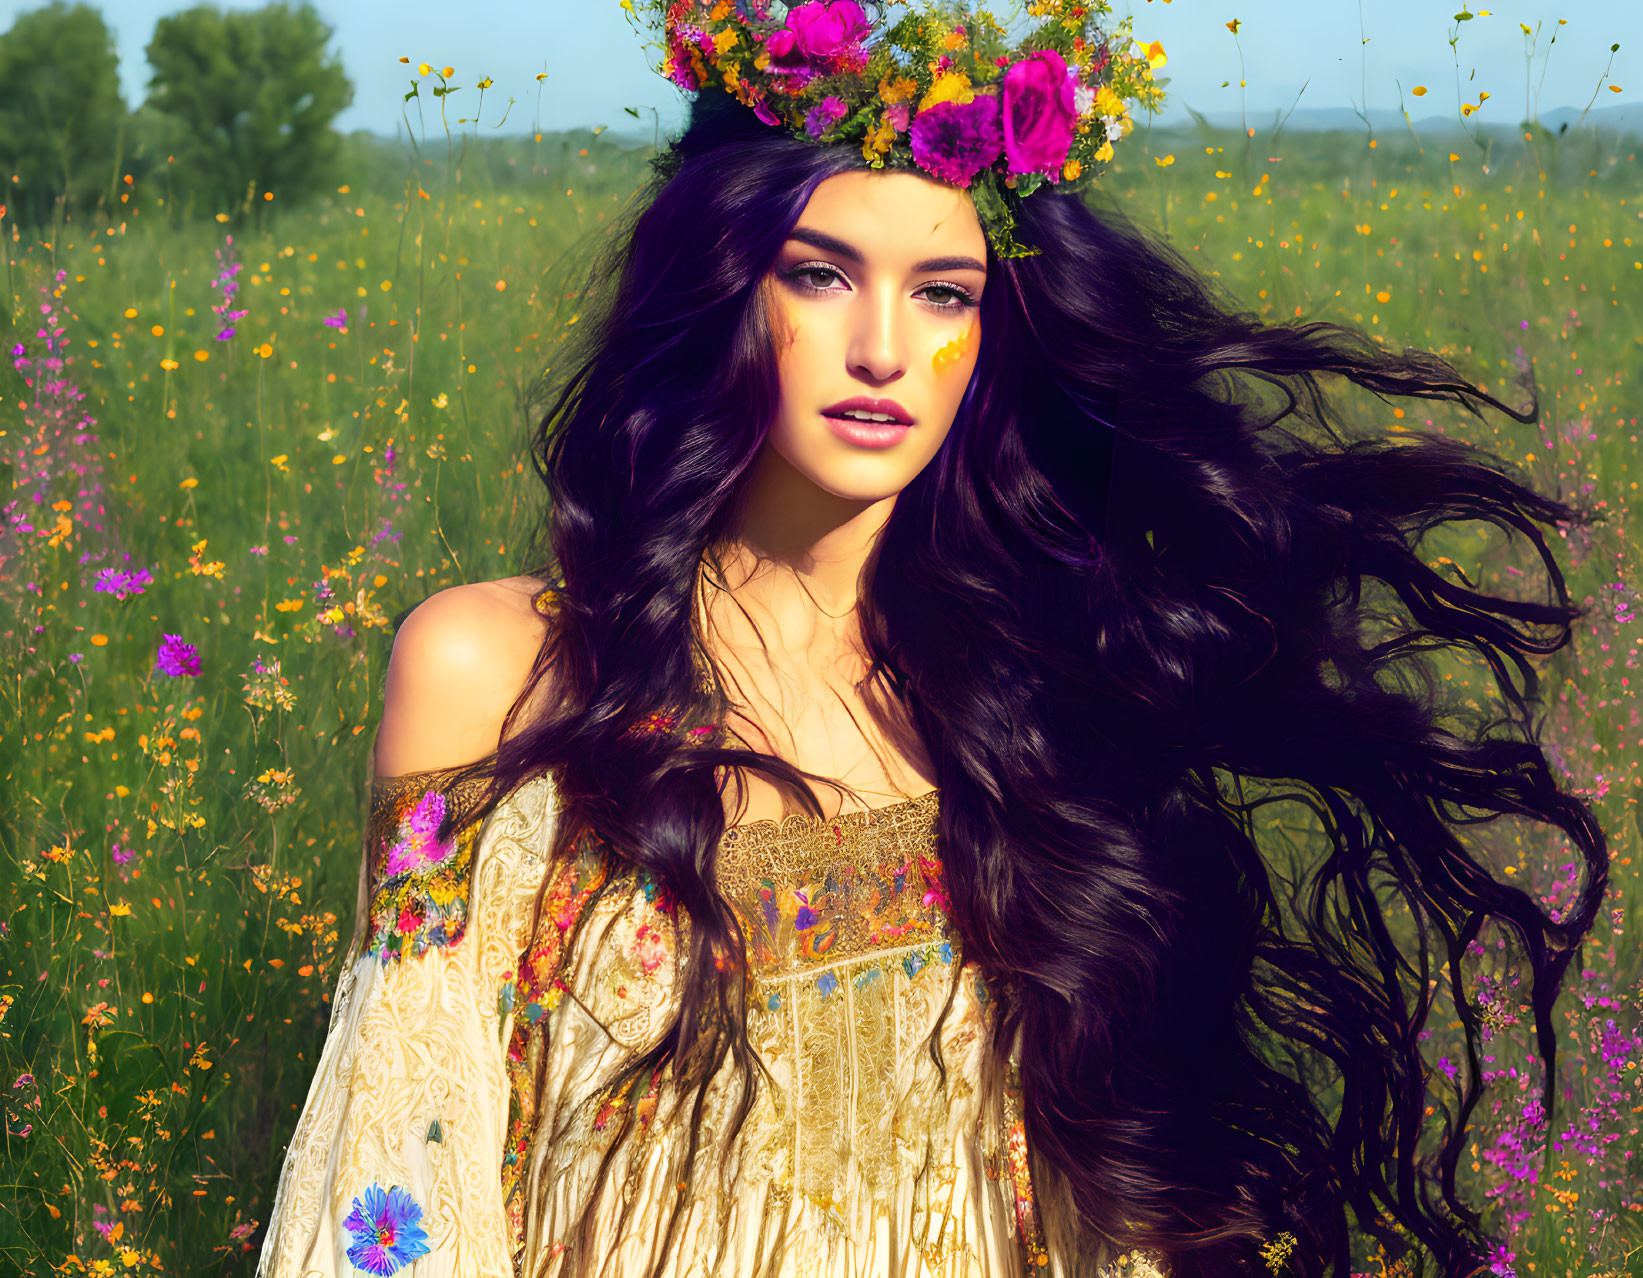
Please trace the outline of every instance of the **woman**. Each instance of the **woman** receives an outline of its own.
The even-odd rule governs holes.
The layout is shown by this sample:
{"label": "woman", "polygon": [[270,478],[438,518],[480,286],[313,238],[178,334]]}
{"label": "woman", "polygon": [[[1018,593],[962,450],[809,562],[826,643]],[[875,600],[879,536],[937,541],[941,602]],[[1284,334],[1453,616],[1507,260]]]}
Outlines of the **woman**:
{"label": "woman", "polygon": [[[450,589],[419,607],[397,633],[380,732],[356,946],[270,1222],[263,1273],[893,1275],[1344,1273],[1355,1232],[1450,1275],[1484,1268],[1488,1245],[1453,1183],[1478,1079],[1475,1050],[1452,1093],[1429,1088],[1420,1046],[1440,972],[1474,1042],[1462,954],[1491,920],[1523,941],[1544,1056],[1556,1060],[1548,1010],[1605,886],[1603,836],[1580,801],[1559,791],[1527,721],[1534,656],[1565,644],[1575,612],[1538,527],[1578,514],[1513,482],[1484,455],[1438,435],[1345,434],[1318,383],[1329,372],[1376,391],[1513,411],[1432,355],[1390,354],[1331,324],[1271,326],[1226,307],[1178,256],[1071,194],[1020,177],[1075,179],[1073,149],[1111,141],[1050,133],[1115,64],[1084,27],[1050,81],[1042,41],[1012,60],[978,16],[895,27],[874,46],[851,0],[815,0],[778,18],[722,2],[668,10],[669,65],[700,97],[634,225],[602,268],[603,315],[540,432],[537,457],[552,497],[542,574]],[[1561,923],[1489,871],[1457,835],[1461,809],[1551,822],[1585,858],[1584,894]],[[1518,530],[1542,555],[1557,604],[1495,598],[1428,569],[1415,543],[1429,528],[1463,517]],[[1496,672],[1508,721],[1470,725],[1421,678],[1432,647],[1477,650]],[[1292,798],[1314,810],[1320,850],[1289,887],[1256,840],[1263,804]],[[894,42],[937,42],[910,92],[885,73]],[[1427,1106],[1447,1106],[1439,1149],[1419,1148]],[[851,75],[876,99],[853,110]]]}

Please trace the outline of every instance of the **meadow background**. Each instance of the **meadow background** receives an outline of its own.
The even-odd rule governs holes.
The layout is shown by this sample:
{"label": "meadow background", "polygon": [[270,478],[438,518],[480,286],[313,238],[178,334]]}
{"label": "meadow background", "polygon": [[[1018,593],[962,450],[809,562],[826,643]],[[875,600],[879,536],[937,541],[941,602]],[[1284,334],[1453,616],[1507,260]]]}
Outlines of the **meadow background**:
{"label": "meadow background", "polygon": [[[395,620],[438,588],[526,568],[543,498],[523,450],[564,342],[580,319],[577,272],[647,176],[648,142],[591,131],[492,136],[475,70],[411,65],[413,144],[344,138],[301,199],[262,189],[186,200],[158,154],[24,220],[1,217],[0,401],[0,1090],[6,1110],[0,1184],[0,1273],[251,1273],[283,1153],[323,1040],[339,957],[351,934],[367,762]],[[1634,138],[1588,127],[1485,129],[1462,119],[1447,131],[1139,130],[1121,146],[1103,190],[1268,320],[1339,319],[1388,344],[1437,349],[1483,386],[1515,404],[1531,371],[1542,409],[1534,425],[1349,394],[1351,411],[1392,431],[1440,429],[1490,446],[1521,478],[1604,516],[1551,537],[1585,615],[1574,646],[1542,664],[1543,733],[1566,786],[1594,803],[1611,840],[1612,896],[1559,1005],[1558,1111],[1549,1122],[1506,937],[1480,939],[1489,1091],[1476,1112],[1461,1186],[1503,1240],[1496,1273],[1643,1276],[1643,1107],[1637,855],[1643,731],[1637,710],[1638,422],[1643,356],[1643,188]],[[1572,863],[1543,831],[1504,829],[1478,837],[1486,853],[1555,909],[1572,896]],[[1461,528],[1427,544],[1433,562],[1506,594],[1537,572],[1525,547]],[[1463,1055],[1440,1027],[1427,1045],[1436,1093]],[[1473,675],[1458,662],[1443,671],[1464,701]]]}

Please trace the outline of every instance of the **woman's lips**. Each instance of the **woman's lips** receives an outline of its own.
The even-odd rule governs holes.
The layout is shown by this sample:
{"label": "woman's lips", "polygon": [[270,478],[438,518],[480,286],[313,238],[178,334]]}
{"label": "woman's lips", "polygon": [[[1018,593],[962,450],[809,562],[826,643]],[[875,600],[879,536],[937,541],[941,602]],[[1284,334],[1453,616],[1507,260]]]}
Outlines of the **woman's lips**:
{"label": "woman's lips", "polygon": [[823,413],[824,419],[835,436],[850,444],[870,448],[888,448],[899,442],[911,429],[910,425],[899,422],[875,422]]}

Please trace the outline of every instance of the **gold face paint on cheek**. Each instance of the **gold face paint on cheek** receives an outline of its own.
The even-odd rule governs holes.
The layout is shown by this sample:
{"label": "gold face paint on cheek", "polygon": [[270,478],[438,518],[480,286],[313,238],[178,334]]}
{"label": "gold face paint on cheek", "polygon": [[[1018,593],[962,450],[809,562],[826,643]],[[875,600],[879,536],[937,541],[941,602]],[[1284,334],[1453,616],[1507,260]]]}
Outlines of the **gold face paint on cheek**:
{"label": "gold face paint on cheek", "polygon": [[973,320],[963,333],[938,348],[932,356],[931,364],[933,373],[940,374],[965,357],[973,347],[978,327]]}

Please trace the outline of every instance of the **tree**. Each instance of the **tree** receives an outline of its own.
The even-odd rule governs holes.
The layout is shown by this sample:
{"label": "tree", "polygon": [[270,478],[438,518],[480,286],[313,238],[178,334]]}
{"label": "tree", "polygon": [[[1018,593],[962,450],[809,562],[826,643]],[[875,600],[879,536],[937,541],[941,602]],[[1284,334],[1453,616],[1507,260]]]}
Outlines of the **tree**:
{"label": "tree", "polygon": [[258,10],[227,12],[206,5],[160,19],[145,53],[153,70],[147,104],[166,124],[172,154],[173,199],[186,207],[190,199],[199,211],[240,215],[252,206],[262,208],[265,192],[287,203],[319,190],[331,180],[339,142],[331,122],[352,101],[353,87],[337,58],[326,53],[332,32],[309,3],[295,9],[276,2]]}
{"label": "tree", "polygon": [[34,226],[50,222],[60,203],[65,212],[86,212],[108,194],[118,175],[120,136],[126,109],[118,85],[118,59],[110,32],[98,11],[84,4],[66,5],[60,1],[20,16],[0,41],[0,180],[6,185],[0,199],[18,220]]}

